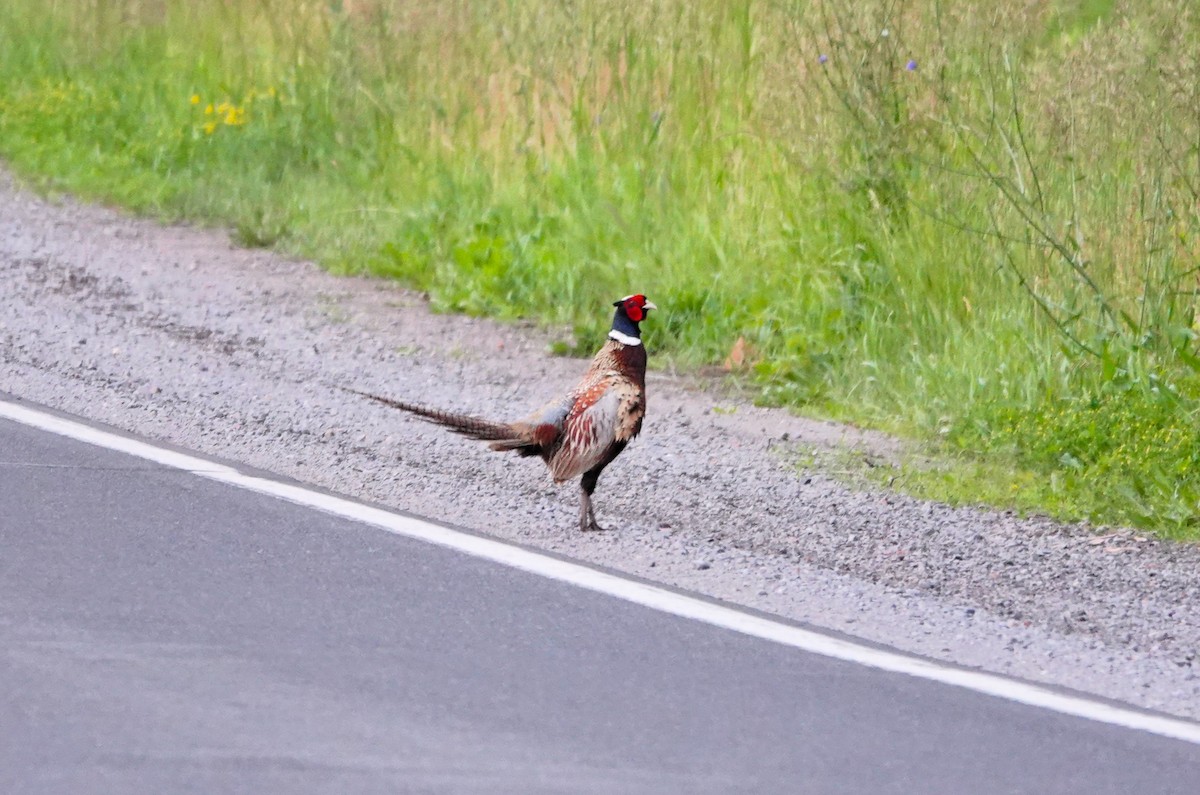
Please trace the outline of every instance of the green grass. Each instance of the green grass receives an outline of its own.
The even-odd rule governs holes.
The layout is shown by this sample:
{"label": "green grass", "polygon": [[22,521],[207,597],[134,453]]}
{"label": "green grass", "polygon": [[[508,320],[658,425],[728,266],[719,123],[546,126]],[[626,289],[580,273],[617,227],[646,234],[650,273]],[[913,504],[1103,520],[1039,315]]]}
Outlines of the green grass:
{"label": "green grass", "polygon": [[[149,214],[228,224],[241,242],[311,256],[336,272],[370,272],[428,291],[437,309],[573,325],[581,342],[600,335],[612,297],[641,290],[664,309],[646,329],[657,360],[688,366],[722,362],[739,338],[760,399],[930,440],[959,464],[950,485],[922,484],[933,497],[977,490],[990,501],[1073,518],[1129,523],[1179,538],[1200,538],[1200,479],[1193,447],[1200,384],[1195,315],[1200,234],[1200,14],[1189,0],[1154,3],[1002,0],[985,9],[931,1],[838,3],[749,0],[643,3],[530,0],[522,3],[250,0],[126,0],[114,3],[0,0],[8,25],[0,28],[0,156],[44,187],[117,202]],[[989,488],[997,472],[1021,473],[1017,490]]]}

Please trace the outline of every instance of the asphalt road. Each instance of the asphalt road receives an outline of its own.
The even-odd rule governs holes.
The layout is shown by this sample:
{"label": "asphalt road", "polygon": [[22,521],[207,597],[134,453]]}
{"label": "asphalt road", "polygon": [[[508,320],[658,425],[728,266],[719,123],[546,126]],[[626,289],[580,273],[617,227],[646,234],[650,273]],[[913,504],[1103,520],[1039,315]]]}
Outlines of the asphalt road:
{"label": "asphalt road", "polygon": [[0,419],[0,791],[7,793],[228,792],[963,793],[967,792],[1194,793],[1200,779],[1200,747],[1022,705],[932,682],[856,666],[662,613]]}

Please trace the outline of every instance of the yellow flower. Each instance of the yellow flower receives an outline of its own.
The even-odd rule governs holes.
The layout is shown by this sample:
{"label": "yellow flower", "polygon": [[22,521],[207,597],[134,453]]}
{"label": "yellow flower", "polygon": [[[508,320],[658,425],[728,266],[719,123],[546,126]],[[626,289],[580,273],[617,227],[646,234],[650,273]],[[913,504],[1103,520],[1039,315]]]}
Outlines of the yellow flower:
{"label": "yellow flower", "polygon": [[201,101],[201,97],[197,94],[193,94],[190,98],[190,105],[198,105]]}
{"label": "yellow flower", "polygon": [[211,121],[204,124],[202,128],[206,135],[210,135],[214,133],[218,125],[218,123],[214,121]]}
{"label": "yellow flower", "polygon": [[206,107],[204,111],[206,115],[212,115],[214,111],[214,107],[212,103],[209,103]]}
{"label": "yellow flower", "polygon": [[225,114],[224,121],[225,125],[237,126],[245,123],[243,107],[230,107]]}

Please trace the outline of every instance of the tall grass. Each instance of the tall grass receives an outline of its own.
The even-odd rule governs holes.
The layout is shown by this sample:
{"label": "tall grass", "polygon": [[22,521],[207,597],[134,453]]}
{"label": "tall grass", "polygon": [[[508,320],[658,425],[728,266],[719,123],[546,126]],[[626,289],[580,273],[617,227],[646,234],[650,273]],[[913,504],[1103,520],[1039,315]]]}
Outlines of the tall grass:
{"label": "tall grass", "polygon": [[18,169],[56,186],[152,212],[232,223],[245,244],[276,246],[315,257],[336,271],[371,271],[425,289],[440,309],[573,324],[584,341],[603,331],[598,306],[636,288],[665,309],[646,331],[656,352],[685,366],[722,361],[740,339],[745,372],[765,400],[939,440],[946,449],[1021,469],[1012,499],[1070,517],[1127,522],[1195,538],[1200,520],[1195,302],[1200,233],[1200,15],[1189,0],[1154,2],[1003,0],[988,8],[923,0],[866,0],[853,4],[791,0],[436,2],[232,0],[0,1],[9,24],[0,26],[0,151]]}

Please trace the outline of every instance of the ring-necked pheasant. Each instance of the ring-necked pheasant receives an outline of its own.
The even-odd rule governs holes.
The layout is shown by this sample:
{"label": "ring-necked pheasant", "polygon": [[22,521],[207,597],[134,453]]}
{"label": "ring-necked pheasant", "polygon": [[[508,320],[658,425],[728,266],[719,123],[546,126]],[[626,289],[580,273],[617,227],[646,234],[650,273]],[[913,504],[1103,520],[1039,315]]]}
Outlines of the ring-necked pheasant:
{"label": "ring-necked pheasant", "polygon": [[604,530],[595,519],[591,498],[602,470],[611,463],[640,431],[646,407],[645,392],[646,353],[641,341],[639,325],[656,306],[639,293],[613,302],[616,309],[608,340],[594,357],[586,373],[574,389],[521,420],[504,423],[427,407],[355,390],[345,390],[410,413],[471,438],[489,442],[493,451],[514,451],[521,456],[539,456],[545,461],[556,484],[582,475],[579,527],[584,531]]}

